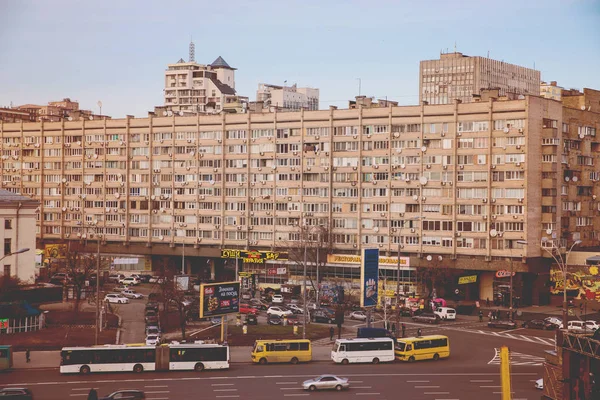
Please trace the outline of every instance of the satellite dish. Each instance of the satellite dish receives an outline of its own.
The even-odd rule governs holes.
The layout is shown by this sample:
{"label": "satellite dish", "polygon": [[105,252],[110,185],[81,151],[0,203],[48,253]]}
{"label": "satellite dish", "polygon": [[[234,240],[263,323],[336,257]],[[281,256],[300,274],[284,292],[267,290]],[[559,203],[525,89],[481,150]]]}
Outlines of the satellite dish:
{"label": "satellite dish", "polygon": [[89,120],[93,120],[94,119],[93,116],[89,116]]}
{"label": "satellite dish", "polygon": [[504,130],[505,133],[507,133],[511,130],[507,127],[505,127]]}
{"label": "satellite dish", "polygon": [[421,149],[422,152],[426,152],[427,148],[426,146],[422,146]]}
{"label": "satellite dish", "polygon": [[433,260],[432,259],[432,256],[430,255],[429,255],[425,258],[429,261]]}
{"label": "satellite dish", "polygon": [[549,236],[550,235],[552,234],[552,229],[547,229],[546,232]]}
{"label": "satellite dish", "polygon": [[179,111],[178,115],[179,113],[179,116],[183,116],[184,114],[184,112],[183,111]]}
{"label": "satellite dish", "polygon": [[68,121],[72,121],[73,119],[70,115],[68,118]]}
{"label": "satellite dish", "polygon": [[172,116],[173,114],[173,112],[172,111],[168,111],[168,116]]}
{"label": "satellite dish", "polygon": [[586,109],[586,107],[585,106],[581,106],[581,110],[585,111]]}
{"label": "satellite dish", "polygon": [[103,104],[102,105],[102,101],[98,101],[97,103],[98,107],[100,107],[101,108]]}
{"label": "satellite dish", "polygon": [[168,112],[167,111],[163,111],[163,116],[168,116]]}
{"label": "satellite dish", "polygon": [[421,176],[423,177],[420,177],[419,181],[421,185],[426,185],[428,181],[428,180],[425,176]]}
{"label": "satellite dish", "polygon": [[491,233],[489,233],[492,238],[497,237],[498,233],[496,229],[491,229],[490,232]]}
{"label": "satellite dish", "polygon": [[577,182],[578,180],[577,176],[575,176],[572,178],[573,182]]}
{"label": "satellite dish", "polygon": [[570,180],[571,179],[567,176],[564,178],[566,182],[569,182]]}

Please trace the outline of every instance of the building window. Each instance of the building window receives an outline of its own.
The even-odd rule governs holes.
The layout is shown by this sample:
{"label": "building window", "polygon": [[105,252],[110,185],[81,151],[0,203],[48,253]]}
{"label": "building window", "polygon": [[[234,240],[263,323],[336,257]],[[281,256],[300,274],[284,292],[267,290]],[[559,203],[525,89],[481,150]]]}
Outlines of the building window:
{"label": "building window", "polygon": [[4,222],[4,228],[7,229],[12,229],[12,219],[5,219]]}
{"label": "building window", "polygon": [[4,241],[4,255],[7,255],[11,253],[12,243],[11,244],[12,240],[11,238],[5,238]]}
{"label": "building window", "polygon": [[4,265],[4,270],[3,272],[4,276],[10,276],[11,274],[11,266],[9,265]]}

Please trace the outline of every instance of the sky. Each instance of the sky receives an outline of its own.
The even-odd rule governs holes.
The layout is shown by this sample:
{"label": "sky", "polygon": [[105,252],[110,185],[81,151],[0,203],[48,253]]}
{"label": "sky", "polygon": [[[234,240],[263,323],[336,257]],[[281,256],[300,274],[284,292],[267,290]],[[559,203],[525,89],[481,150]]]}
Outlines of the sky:
{"label": "sky", "polygon": [[540,70],[544,81],[557,81],[563,88],[600,88],[600,0],[509,0],[403,1],[305,0],[154,1],[0,0],[0,107],[30,103],[41,104],[67,97],[80,102],[80,107],[98,112],[98,101],[102,101],[104,114],[119,118],[129,114],[141,117],[163,102],[164,74],[167,64],[187,59],[190,36],[195,41],[197,62],[207,64],[221,56],[236,70],[236,90],[254,101],[258,83],[284,84],[320,88],[320,109],[333,105],[345,109],[361,88],[361,94],[398,101],[402,104],[418,104],[419,61],[439,58],[440,51],[458,51],[468,55],[484,56]]}

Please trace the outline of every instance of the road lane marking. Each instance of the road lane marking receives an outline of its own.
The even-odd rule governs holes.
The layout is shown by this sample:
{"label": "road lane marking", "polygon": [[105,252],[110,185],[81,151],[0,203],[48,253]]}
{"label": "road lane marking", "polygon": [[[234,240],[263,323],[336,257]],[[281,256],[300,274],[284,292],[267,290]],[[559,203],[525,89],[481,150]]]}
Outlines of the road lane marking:
{"label": "road lane marking", "polygon": [[308,393],[305,393],[301,394],[284,394],[284,397],[292,397],[305,396],[309,396],[309,394]]}
{"label": "road lane marking", "polygon": [[405,382],[410,383],[428,383],[431,381],[427,380],[408,380]]}
{"label": "road lane marking", "polygon": [[241,396],[237,395],[217,395],[216,398],[238,398]]}
{"label": "road lane marking", "polygon": [[291,387],[289,388],[280,388],[280,390],[303,390],[303,388],[297,387],[298,388]]}
{"label": "road lane marking", "polygon": [[68,395],[71,397],[82,396],[86,396],[89,394],[85,393],[80,393],[82,394],[72,394]]}
{"label": "road lane marking", "polygon": [[352,389],[370,389],[373,387],[371,386],[353,386]]}
{"label": "road lane marking", "polygon": [[[73,388],[70,390],[75,391],[87,391],[92,389],[85,387],[87,388]],[[95,388],[96,390],[99,388]]]}
{"label": "road lane marking", "polygon": [[493,380],[470,380],[471,383],[489,383],[493,382]]}
{"label": "road lane marking", "polygon": [[170,393],[170,391],[147,391],[146,394],[155,394]]}
{"label": "road lane marking", "polygon": [[164,388],[169,386],[167,385],[146,385],[143,387],[148,388]]}
{"label": "road lane marking", "polygon": [[276,382],[277,385],[295,384],[298,384],[298,382]]}
{"label": "road lane marking", "polygon": [[480,388],[501,388],[501,386],[500,385],[496,386],[488,385],[480,385]]}
{"label": "road lane marking", "polygon": [[222,383],[218,384],[211,384],[211,386],[233,386],[236,384],[230,383]]}
{"label": "road lane marking", "polygon": [[433,389],[441,387],[438,385],[417,385],[413,387],[415,388],[424,389],[433,388]]}
{"label": "road lane marking", "polygon": [[349,383],[363,383],[363,381],[356,381],[352,380],[354,381],[349,381]]}
{"label": "road lane marking", "polygon": [[238,391],[238,389],[234,389],[236,388],[232,389],[213,389],[214,392],[231,392]]}
{"label": "road lane marking", "polygon": [[381,394],[379,393],[356,393],[357,396],[366,395],[372,396],[379,395]]}
{"label": "road lane marking", "polygon": [[425,395],[433,395],[444,394],[448,394],[451,392],[424,392]]}

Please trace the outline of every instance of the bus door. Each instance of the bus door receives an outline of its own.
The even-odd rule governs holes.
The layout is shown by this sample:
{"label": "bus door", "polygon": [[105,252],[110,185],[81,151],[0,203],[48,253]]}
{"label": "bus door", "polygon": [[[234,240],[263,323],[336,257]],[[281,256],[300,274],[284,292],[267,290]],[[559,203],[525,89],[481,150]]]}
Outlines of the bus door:
{"label": "bus door", "polygon": [[170,363],[170,350],[169,346],[163,346],[156,346],[156,352],[155,365],[156,371],[168,371]]}
{"label": "bus door", "polygon": [[348,358],[346,347],[348,345],[341,343],[340,342],[337,346],[336,351],[338,359],[343,359],[341,360]]}

